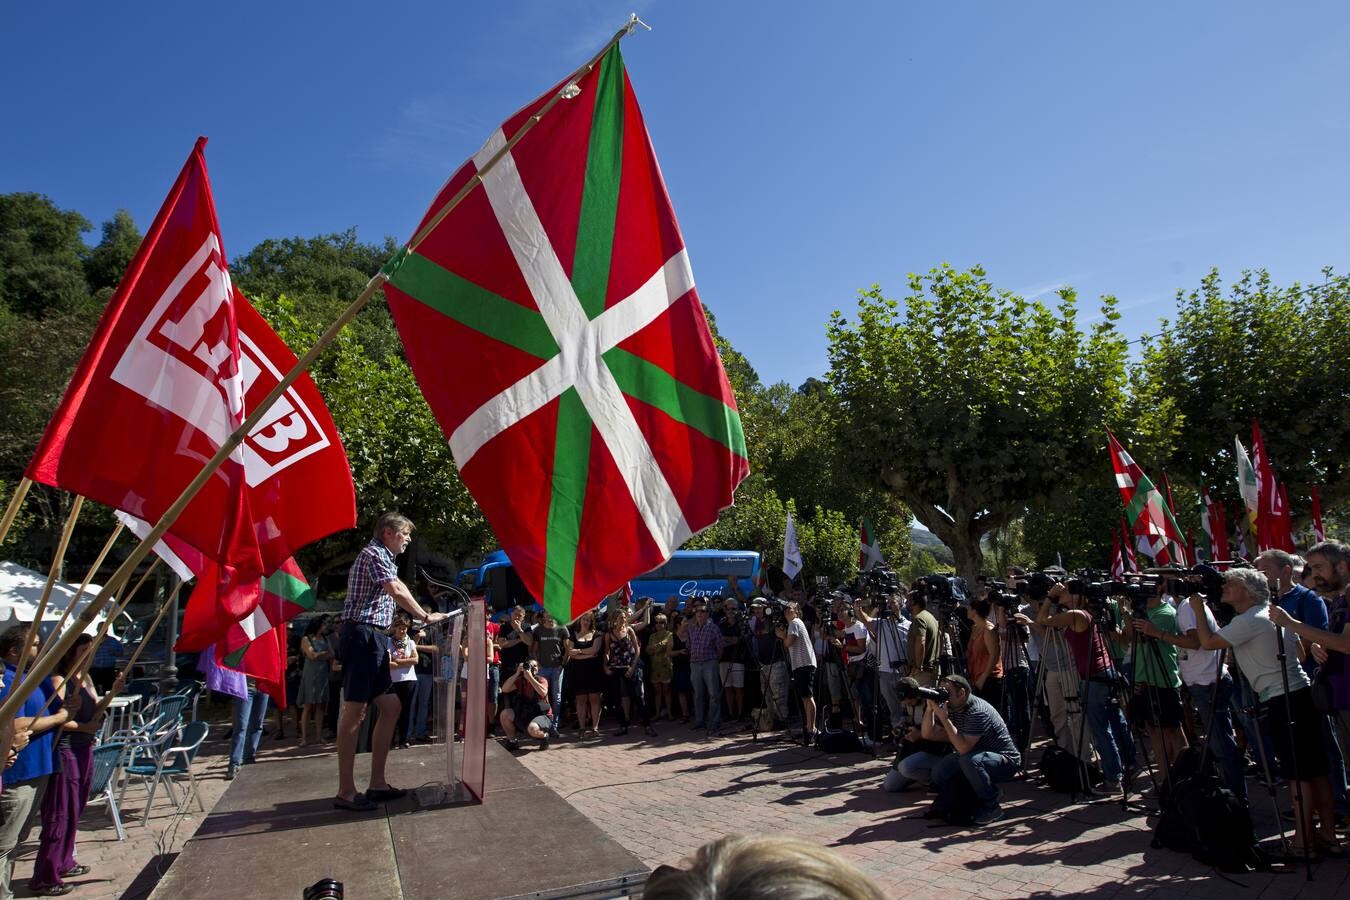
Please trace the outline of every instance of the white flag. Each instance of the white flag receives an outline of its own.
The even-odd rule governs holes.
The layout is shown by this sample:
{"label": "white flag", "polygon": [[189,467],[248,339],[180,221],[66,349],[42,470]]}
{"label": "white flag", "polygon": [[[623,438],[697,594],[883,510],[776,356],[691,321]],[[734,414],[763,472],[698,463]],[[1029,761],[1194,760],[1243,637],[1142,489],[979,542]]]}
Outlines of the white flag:
{"label": "white flag", "polygon": [[792,581],[802,569],[802,558],[791,514],[787,513],[787,517],[784,544],[784,559],[782,567],[785,575]]}

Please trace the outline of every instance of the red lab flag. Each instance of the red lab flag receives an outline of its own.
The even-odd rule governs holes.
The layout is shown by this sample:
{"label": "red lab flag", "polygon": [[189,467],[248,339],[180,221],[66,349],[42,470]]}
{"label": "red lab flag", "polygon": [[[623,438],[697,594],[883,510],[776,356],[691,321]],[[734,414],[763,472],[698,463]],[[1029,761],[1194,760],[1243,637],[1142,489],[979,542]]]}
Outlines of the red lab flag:
{"label": "red lab flag", "polygon": [[1322,514],[1319,489],[1317,485],[1311,485],[1311,506],[1312,524],[1316,540],[1319,542],[1326,540]]}
{"label": "red lab flag", "polygon": [[[231,283],[213,203],[200,138],[112,298],[26,473],[32,479],[83,495],[143,520],[157,522],[246,415],[277,383],[295,358]],[[262,575],[281,566],[298,547],[355,523],[355,508],[349,468],[335,428],[311,380],[305,375],[270,409],[174,523],[168,535],[195,550],[214,571],[193,594],[208,590],[218,616],[235,622],[256,608]]]}
{"label": "red lab flag", "polygon": [[[25,474],[33,480],[70,491],[152,522],[159,520],[244,417],[236,310],[204,160],[205,138],[200,138],[115,292]],[[178,517],[171,532],[217,563],[226,581],[239,586],[259,580],[265,569],[245,489],[244,452],[239,448]]]}

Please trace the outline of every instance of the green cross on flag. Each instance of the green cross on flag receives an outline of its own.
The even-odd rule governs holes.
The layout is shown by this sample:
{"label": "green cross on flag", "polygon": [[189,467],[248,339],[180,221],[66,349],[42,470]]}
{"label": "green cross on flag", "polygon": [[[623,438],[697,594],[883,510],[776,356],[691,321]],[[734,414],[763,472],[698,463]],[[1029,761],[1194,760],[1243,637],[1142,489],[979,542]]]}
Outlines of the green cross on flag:
{"label": "green cross on flag", "polygon": [[[559,85],[510,118],[442,188],[418,231],[476,177],[482,181],[414,247],[386,265],[386,294],[420,387],[447,435],[460,472],[528,590],[560,621],[569,621],[635,576],[662,564],[688,537],[713,523],[749,470],[739,416],[696,291],[684,244],[617,43],[585,77]],[[542,116],[523,138],[489,166],[527,122],[543,109]]]}

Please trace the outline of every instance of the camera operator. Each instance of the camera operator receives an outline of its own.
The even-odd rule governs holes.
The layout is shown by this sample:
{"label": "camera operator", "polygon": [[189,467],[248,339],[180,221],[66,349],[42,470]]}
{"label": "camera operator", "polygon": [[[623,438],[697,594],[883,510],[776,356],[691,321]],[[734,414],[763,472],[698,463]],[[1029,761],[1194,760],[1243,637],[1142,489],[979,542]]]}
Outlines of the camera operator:
{"label": "camera operator", "polygon": [[980,804],[973,817],[974,824],[985,825],[1002,818],[997,782],[1012,779],[1021,764],[1020,754],[998,712],[984,700],[972,694],[969,682],[963,676],[951,675],[942,680],[950,696],[946,703],[927,698],[921,734],[924,739],[945,741],[953,746],[956,752],[943,758],[932,768],[931,779],[941,795],[945,786],[954,779],[965,777]]}
{"label": "camera operator", "polygon": [[925,709],[926,702],[918,683],[912,676],[898,679],[897,688],[901,711],[897,721],[898,750],[895,762],[885,777],[882,788],[888,792],[902,792],[917,784],[930,784],[932,768],[944,757],[952,751],[952,746],[947,741],[927,740],[923,737],[922,728],[926,714]]}
{"label": "camera operator", "polygon": [[800,617],[799,603],[793,602],[788,605],[785,611],[785,624],[777,627],[776,632],[786,651],[793,685],[802,704],[803,713],[804,743],[809,745],[815,741],[817,735],[816,726],[817,707],[813,696],[816,668],[816,659],[810,635]]}
{"label": "camera operator", "polygon": [[[1135,766],[1135,750],[1133,740],[1115,694],[1116,673],[1104,640],[1091,614],[1084,608],[1086,603],[1081,582],[1075,581],[1055,585],[1042,603],[1037,618],[1038,624],[1061,632],[1072,654],[1079,678],[1079,693],[1088,724],[1091,729],[1105,780],[1101,790],[1112,793],[1122,790],[1122,777]],[[1081,758],[1086,755],[1076,746],[1068,749]],[[1052,603],[1064,607],[1062,612],[1052,612]]]}
{"label": "camera operator", "polygon": [[[1322,734],[1307,677],[1297,659],[1295,634],[1278,629],[1271,615],[1269,582],[1255,569],[1238,568],[1225,572],[1222,600],[1237,613],[1230,623],[1214,633],[1202,615],[1203,597],[1194,594],[1189,601],[1196,613],[1198,637],[1203,650],[1222,650],[1231,648],[1241,669],[1258,695],[1262,713],[1270,718],[1272,738],[1282,775],[1288,780],[1294,801],[1296,853],[1340,850],[1334,831],[1327,756],[1322,750]],[[1314,812],[1319,819],[1320,833],[1314,833],[1312,819]]]}
{"label": "camera operator", "polygon": [[772,621],[769,617],[768,601],[757,597],[751,604],[752,615],[749,624],[750,643],[754,660],[758,667],[763,706],[771,710],[776,725],[785,725],[789,717],[788,705],[789,679],[788,667],[780,642],[774,632]]}
{"label": "camera operator", "polygon": [[903,732],[901,727],[908,715],[897,689],[905,670],[906,660],[905,655],[910,624],[901,614],[902,595],[894,593],[881,596],[872,616],[860,608],[858,616],[870,633],[877,660],[877,688],[887,708],[890,723],[898,741]]}
{"label": "camera operator", "polygon": [[[1165,637],[1177,638],[1181,634],[1175,610],[1164,598],[1161,583],[1147,598],[1144,617],[1138,617],[1138,608],[1124,620],[1126,637],[1133,639],[1133,693],[1131,698],[1130,717],[1136,724],[1143,723],[1147,729],[1154,758],[1162,763],[1165,778],[1170,778],[1170,767],[1188,743],[1182,730],[1183,712],[1179,690],[1181,683],[1176,643],[1161,639]],[[1136,632],[1144,639],[1135,638]]]}
{"label": "camera operator", "polygon": [[[1135,630],[1158,641],[1178,648],[1178,669],[1197,721],[1201,723],[1204,738],[1218,763],[1226,786],[1241,800],[1247,798],[1243,756],[1236,743],[1232,714],[1234,682],[1223,661],[1223,653],[1201,650],[1197,626],[1197,611],[1190,603],[1182,601],[1176,610],[1176,633],[1163,630],[1152,622],[1152,616],[1134,623]],[[1201,607],[1210,632],[1217,632],[1219,627],[1208,605]]]}
{"label": "camera operator", "polygon": [[907,657],[909,661],[909,673],[923,688],[936,686],[939,661],[942,648],[942,634],[936,618],[928,611],[926,599],[921,592],[916,590],[908,595],[908,609],[911,622],[908,635]]}

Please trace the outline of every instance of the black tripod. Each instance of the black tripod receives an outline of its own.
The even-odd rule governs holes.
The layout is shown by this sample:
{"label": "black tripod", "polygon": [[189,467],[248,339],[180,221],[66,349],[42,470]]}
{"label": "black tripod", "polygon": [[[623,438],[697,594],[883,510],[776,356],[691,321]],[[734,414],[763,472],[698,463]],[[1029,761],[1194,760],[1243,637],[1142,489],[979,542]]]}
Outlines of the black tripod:
{"label": "black tripod", "polygon": [[[774,684],[774,673],[779,665],[788,666],[783,656],[784,652],[783,643],[776,637],[776,629],[781,625],[786,626],[785,620],[780,616],[766,617],[763,621],[772,640],[772,648],[767,666],[769,675],[766,679],[762,674],[766,665],[760,658],[758,651],[758,634],[754,635],[755,658],[761,675],[760,679],[763,708],[768,711],[772,721],[777,722],[779,718],[778,713],[777,690]],[[760,717],[752,714],[752,742],[757,741],[760,731]],[[789,695],[787,699],[789,704],[791,700],[791,675],[789,670],[786,678]],[[786,730],[791,714],[791,707],[787,706],[787,715],[781,723]]]}
{"label": "black tripod", "polygon": [[[896,666],[904,661],[904,651],[901,644],[895,617],[898,613],[885,605],[887,601],[883,600],[882,613],[876,619],[876,654],[877,666],[872,672],[874,684],[869,734],[879,737],[881,733],[878,724],[883,699],[882,695],[883,685],[881,662],[884,659],[890,668],[890,675],[897,671]],[[874,740],[872,748],[873,758],[877,758],[879,740]],[[887,727],[892,727],[889,717],[890,707],[887,703],[886,708],[888,714]],[[898,734],[895,739],[896,746],[900,743]]]}
{"label": "black tripod", "polygon": [[1311,855],[1310,844],[1313,838],[1312,811],[1308,809],[1303,792],[1298,763],[1298,754],[1293,737],[1293,712],[1290,697],[1290,684],[1288,672],[1288,661],[1284,628],[1276,625],[1277,653],[1282,681],[1284,706],[1286,715],[1286,726],[1290,731],[1290,766],[1292,770],[1296,815],[1301,820],[1295,834],[1302,833],[1302,846],[1305,866],[1306,880],[1312,882]]}

